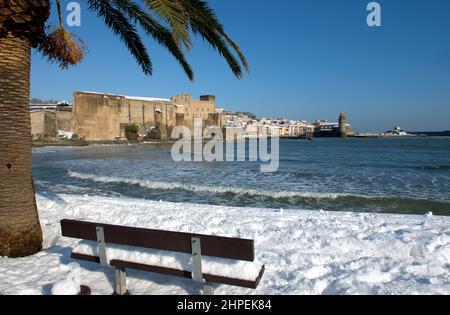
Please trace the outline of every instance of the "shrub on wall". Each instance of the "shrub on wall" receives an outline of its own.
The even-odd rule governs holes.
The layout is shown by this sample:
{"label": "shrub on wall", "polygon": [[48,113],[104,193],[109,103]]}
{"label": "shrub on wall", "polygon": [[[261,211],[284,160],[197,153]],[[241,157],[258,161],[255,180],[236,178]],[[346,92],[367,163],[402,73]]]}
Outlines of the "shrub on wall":
{"label": "shrub on wall", "polygon": [[128,140],[137,140],[138,138],[139,128],[140,127],[134,124],[130,124],[125,127],[125,135]]}

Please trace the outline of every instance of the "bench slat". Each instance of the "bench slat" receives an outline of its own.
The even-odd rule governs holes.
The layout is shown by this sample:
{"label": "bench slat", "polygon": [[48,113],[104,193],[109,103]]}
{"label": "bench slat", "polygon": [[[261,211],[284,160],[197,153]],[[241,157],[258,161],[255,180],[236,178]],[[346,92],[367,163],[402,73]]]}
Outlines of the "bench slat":
{"label": "bench slat", "polygon": [[92,241],[97,241],[96,227],[100,226],[104,228],[105,239],[107,243],[132,246],[185,253],[191,254],[191,237],[197,237],[201,239],[202,249],[202,255],[213,257],[232,259],[253,262],[255,259],[253,240],[222,237],[197,234],[156,230],[104,224],[69,220],[66,219],[61,221],[62,236]]}
{"label": "bench slat", "polygon": [[[126,268],[168,275],[186,278],[192,278],[191,272],[187,271],[163,267],[158,266],[154,266],[136,263],[117,260],[112,260],[110,263],[112,267]],[[212,283],[216,283],[255,289],[257,288],[262,277],[265,271],[265,267],[263,265],[258,277],[253,281],[227,277],[211,275],[207,274],[203,274],[204,279],[208,282]],[[94,256],[84,255],[76,253],[72,253],[71,257],[74,259],[87,261],[89,262],[100,263],[100,258]]]}

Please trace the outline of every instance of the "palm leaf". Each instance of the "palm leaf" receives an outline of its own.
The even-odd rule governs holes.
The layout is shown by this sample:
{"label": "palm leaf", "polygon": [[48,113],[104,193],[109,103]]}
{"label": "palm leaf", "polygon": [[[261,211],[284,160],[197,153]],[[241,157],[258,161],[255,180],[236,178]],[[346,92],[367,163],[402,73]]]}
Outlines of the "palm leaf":
{"label": "palm leaf", "polygon": [[188,16],[179,0],[145,0],[145,4],[153,11],[155,12],[158,18],[168,23],[171,27],[173,36],[175,40],[178,44],[183,44],[186,48],[191,49],[192,43],[188,29]]}
{"label": "palm leaf", "polygon": [[[212,10],[204,0],[142,0],[140,5],[133,0],[87,0],[90,10],[96,12],[98,16],[103,18],[106,25],[117,35],[122,39],[146,75],[151,75],[153,71],[152,62],[137,30],[138,25],[145,31],[147,36],[151,37],[168,50],[180,64],[191,81],[194,77],[192,69],[186,60],[181,47],[185,47],[190,50],[192,46],[190,33],[198,35],[207,42],[225,59],[235,76],[239,78],[243,76],[242,65],[249,73],[249,65],[244,55],[239,47],[228,35]],[[152,16],[146,9],[154,13]],[[237,53],[237,59],[233,52]]]}
{"label": "palm leaf", "polygon": [[123,13],[112,5],[111,5],[110,1],[98,0],[88,0],[89,10],[97,12],[98,16],[103,18],[107,26],[112,29],[114,33],[118,35],[124,42],[146,75],[151,75],[153,70],[151,60],[147,52],[147,50],[135,28]]}
{"label": "palm leaf", "polygon": [[218,52],[221,55],[225,58],[232,71],[239,79],[243,76],[241,66],[231,52],[228,46],[229,45],[234,49],[241,61],[245,69],[249,72],[249,65],[244,55],[238,46],[226,33],[222,24],[218,20],[213,11],[204,0],[180,0],[186,11],[189,16],[189,23],[192,30],[195,34],[199,34],[202,38],[210,43]]}
{"label": "palm leaf", "polygon": [[154,18],[144,11],[135,2],[128,0],[113,0],[117,7],[131,19],[142,27],[148,35],[156,40],[160,44],[167,48],[180,64],[191,81],[195,78],[191,67],[187,62],[183,53],[169,30],[157,22]]}
{"label": "palm leaf", "polygon": [[222,35],[223,35],[230,46],[235,50],[241,61],[244,67],[249,74],[250,72],[250,68],[247,60],[245,56],[238,45],[224,32]]}

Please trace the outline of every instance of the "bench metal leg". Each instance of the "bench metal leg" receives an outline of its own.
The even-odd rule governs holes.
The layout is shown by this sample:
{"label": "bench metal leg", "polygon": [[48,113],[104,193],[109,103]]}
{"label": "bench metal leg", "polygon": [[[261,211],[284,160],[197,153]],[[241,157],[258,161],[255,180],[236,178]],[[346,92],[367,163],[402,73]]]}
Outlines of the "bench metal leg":
{"label": "bench metal leg", "polygon": [[115,280],[116,284],[115,293],[117,295],[124,295],[127,293],[126,282],[126,272],[125,268],[120,268],[116,267],[115,270]]}
{"label": "bench metal leg", "polygon": [[214,289],[211,283],[207,282],[204,282],[203,287],[203,295],[208,295],[206,296],[214,295]]}
{"label": "bench metal leg", "polygon": [[214,289],[211,283],[208,282],[203,279],[202,263],[201,244],[201,239],[197,237],[191,237],[192,260],[192,279],[196,282],[203,284],[203,295],[214,295]]}

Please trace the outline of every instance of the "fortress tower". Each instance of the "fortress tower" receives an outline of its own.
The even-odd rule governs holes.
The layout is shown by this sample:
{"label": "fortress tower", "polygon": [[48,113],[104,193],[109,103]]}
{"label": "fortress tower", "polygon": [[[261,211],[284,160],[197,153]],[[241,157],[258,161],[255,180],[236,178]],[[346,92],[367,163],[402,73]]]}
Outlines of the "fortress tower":
{"label": "fortress tower", "polygon": [[341,112],[339,118],[339,136],[342,137],[347,137],[347,128],[346,117],[345,113]]}

